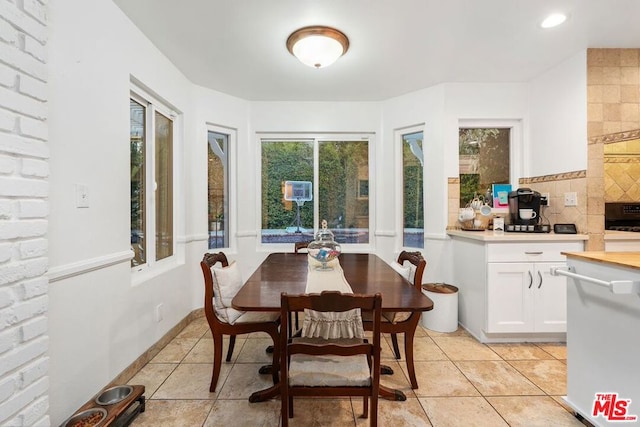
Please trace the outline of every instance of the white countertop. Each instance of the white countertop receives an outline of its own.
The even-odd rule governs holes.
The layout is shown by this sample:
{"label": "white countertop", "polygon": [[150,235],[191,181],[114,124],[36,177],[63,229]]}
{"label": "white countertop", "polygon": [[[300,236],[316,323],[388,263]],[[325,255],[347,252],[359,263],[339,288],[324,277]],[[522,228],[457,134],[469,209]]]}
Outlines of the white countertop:
{"label": "white countertop", "polygon": [[640,241],[640,232],[633,232],[610,230],[605,230],[604,239],[606,241]]}
{"label": "white countertop", "polygon": [[567,241],[583,241],[588,240],[587,234],[568,234],[542,233],[507,232],[500,234],[494,234],[493,230],[479,231],[467,231],[451,229],[446,232],[451,237],[468,239],[489,242],[544,242]]}

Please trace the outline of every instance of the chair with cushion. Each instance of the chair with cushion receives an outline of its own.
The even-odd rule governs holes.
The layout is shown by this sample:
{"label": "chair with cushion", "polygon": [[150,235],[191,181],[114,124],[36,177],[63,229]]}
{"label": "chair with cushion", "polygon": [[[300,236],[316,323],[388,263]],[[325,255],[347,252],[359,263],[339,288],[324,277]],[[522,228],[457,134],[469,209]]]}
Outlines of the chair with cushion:
{"label": "chair with cushion", "polygon": [[[382,317],[381,331],[384,333],[390,333],[392,341],[393,349],[396,359],[400,359],[400,352],[397,338],[397,334],[403,333],[406,363],[412,389],[417,389],[418,385],[415,373],[413,353],[413,343],[415,332],[420,320],[421,312],[383,312]],[[393,268],[421,292],[422,278],[426,266],[426,262],[419,251],[413,252],[402,251],[399,255],[396,263],[392,264]],[[365,330],[372,330],[372,325],[369,319],[364,315],[365,320],[364,325]]]}
{"label": "chair with cushion", "polygon": [[[270,335],[274,343],[272,373],[274,384],[279,381],[278,369],[279,361],[279,313],[261,312],[242,312],[231,307],[231,300],[243,285],[239,269],[235,262],[229,264],[226,255],[222,252],[217,253],[206,253],[200,263],[204,278],[205,291],[204,302],[204,311],[214,340],[214,361],[210,392],[215,391],[221,368],[223,336],[227,334],[230,338],[226,361],[231,361],[236,335],[246,334],[254,332],[264,332]],[[215,266],[218,262],[222,266]]]}
{"label": "chair with cushion", "polygon": [[[380,331],[382,298],[380,294],[372,295],[361,295],[345,294],[335,291],[325,291],[320,294],[292,295],[281,294],[281,317],[283,324],[287,324],[290,313],[307,309],[315,312],[315,316],[329,316],[323,318],[321,327],[307,329],[311,316],[305,318],[305,325],[303,329],[316,332],[297,338],[289,338],[281,334],[280,339],[280,351],[282,355],[280,384],[282,413],[282,427],[288,426],[288,418],[293,418],[293,396],[363,396],[363,418],[370,417],[370,426],[377,426],[377,413],[380,371]],[[372,319],[373,338],[371,342],[364,338],[360,312],[369,312]],[[337,325],[327,325],[333,315]],[[344,327],[345,322],[353,327]],[[348,319],[343,315],[348,314]]]}

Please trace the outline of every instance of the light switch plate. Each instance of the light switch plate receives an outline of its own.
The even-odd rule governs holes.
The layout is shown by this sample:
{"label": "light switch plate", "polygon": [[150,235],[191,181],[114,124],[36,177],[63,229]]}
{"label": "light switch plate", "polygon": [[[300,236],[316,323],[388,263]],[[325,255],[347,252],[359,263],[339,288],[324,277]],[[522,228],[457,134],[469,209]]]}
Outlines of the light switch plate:
{"label": "light switch plate", "polygon": [[575,192],[568,192],[564,193],[564,206],[577,206],[577,193]]}
{"label": "light switch plate", "polygon": [[81,184],[75,184],[76,198],[76,208],[89,208],[89,190],[87,185]]}

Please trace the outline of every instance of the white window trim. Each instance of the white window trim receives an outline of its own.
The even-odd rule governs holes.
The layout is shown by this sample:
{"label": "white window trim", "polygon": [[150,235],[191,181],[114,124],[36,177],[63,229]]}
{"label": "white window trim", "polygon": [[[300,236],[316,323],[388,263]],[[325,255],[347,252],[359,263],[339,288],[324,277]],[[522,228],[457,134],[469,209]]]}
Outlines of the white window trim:
{"label": "white window trim", "polygon": [[[132,78],[129,95],[131,99],[145,106],[146,110],[145,143],[145,154],[151,165],[155,165],[155,141],[151,141],[149,131],[155,128],[155,111],[159,112],[172,120],[173,126],[172,156],[173,164],[173,205],[172,209],[173,227],[173,248],[172,255],[161,260],[155,260],[155,209],[149,208],[155,206],[155,191],[146,191],[145,201],[147,208],[147,229],[145,233],[149,235],[147,241],[147,254],[152,247],[151,255],[147,259],[145,264],[131,268],[132,276],[132,285],[137,285],[166,272],[184,263],[184,253],[178,243],[185,240],[180,237],[182,233],[178,227],[181,222],[181,212],[178,207],[182,205],[181,183],[180,179],[182,168],[182,115],[166,101],[154,94]],[[146,167],[146,177],[147,183],[154,182],[155,172],[155,167]],[[147,230],[154,230],[148,234]]]}
{"label": "white window trim", "polygon": [[[424,157],[425,147],[425,123],[421,124],[413,125],[394,129],[394,151],[396,158],[396,168],[395,179],[397,191],[395,192],[396,220],[396,227],[397,231],[396,246],[399,248],[398,253],[402,250],[423,251],[426,247],[427,234],[425,228],[427,211],[426,206],[426,193],[423,188],[423,205],[425,208],[423,212],[423,225],[424,235],[422,248],[410,247],[404,246],[404,191],[403,184],[404,180],[403,155],[403,136],[409,134],[423,132],[423,139],[422,148]],[[426,159],[424,159],[423,166],[423,186],[426,181]]]}
{"label": "white window trim", "polygon": [[[207,134],[208,141],[208,132],[213,132],[228,135],[227,160],[227,189],[228,193],[226,194],[228,205],[229,224],[228,237],[229,240],[227,249],[229,253],[235,253],[237,246],[237,224],[238,220],[237,197],[237,129],[235,128],[215,124],[206,122]],[[208,236],[207,239],[207,251],[218,251],[223,248],[212,249],[208,249]],[[208,231],[208,224],[206,228]]]}
{"label": "white window trim", "polygon": [[[256,132],[256,177],[255,186],[257,190],[256,203],[256,240],[258,252],[291,252],[293,243],[263,243],[261,230],[262,196],[262,141],[310,141],[314,143],[314,184],[318,182],[319,170],[318,143],[325,141],[368,141],[369,193],[369,242],[365,244],[341,244],[342,252],[372,252],[375,248],[375,235],[374,226],[376,222],[375,205],[376,207],[375,184],[375,133],[359,132],[313,133],[288,133]],[[319,217],[319,205],[314,202],[314,219]],[[318,200],[318,186],[314,185],[313,201]],[[314,224],[314,236],[317,232],[320,224]]]}

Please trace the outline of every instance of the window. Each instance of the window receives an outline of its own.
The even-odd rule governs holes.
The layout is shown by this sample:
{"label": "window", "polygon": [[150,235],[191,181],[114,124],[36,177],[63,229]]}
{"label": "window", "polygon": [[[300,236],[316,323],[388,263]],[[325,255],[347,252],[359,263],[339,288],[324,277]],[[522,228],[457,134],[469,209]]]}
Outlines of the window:
{"label": "window", "polygon": [[229,130],[221,129],[210,126],[207,135],[208,159],[208,218],[209,230],[208,249],[229,248],[229,203],[228,199],[229,187],[229,148],[231,139],[235,137],[235,133]]}
{"label": "window", "polygon": [[424,163],[423,152],[423,131],[414,129],[409,129],[401,133],[402,144],[403,204],[402,219],[403,217],[403,247],[424,248],[424,171],[423,167]]}
{"label": "window", "polygon": [[492,184],[508,184],[510,180],[510,148],[511,128],[472,127],[474,128],[459,128],[459,169],[460,191],[460,207],[466,206],[476,195],[485,197],[488,203],[492,203]]}
{"label": "window", "polygon": [[131,262],[132,267],[141,267],[171,257],[175,252],[174,211],[174,175],[173,171],[174,155],[174,113],[149,97],[140,95],[137,91],[131,93],[130,104],[130,153],[131,195],[131,244],[134,256]]}
{"label": "window", "polygon": [[[329,139],[312,137],[293,140],[265,138],[261,140],[262,154],[262,206],[261,243],[288,243],[314,239],[314,229],[325,218],[338,243],[369,243],[369,139],[357,140],[342,137]],[[286,200],[292,197],[285,197],[285,184],[288,181],[312,182],[313,194],[312,200]]]}

